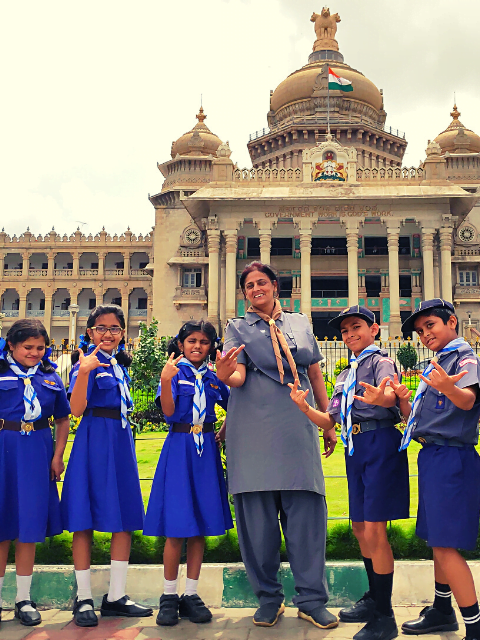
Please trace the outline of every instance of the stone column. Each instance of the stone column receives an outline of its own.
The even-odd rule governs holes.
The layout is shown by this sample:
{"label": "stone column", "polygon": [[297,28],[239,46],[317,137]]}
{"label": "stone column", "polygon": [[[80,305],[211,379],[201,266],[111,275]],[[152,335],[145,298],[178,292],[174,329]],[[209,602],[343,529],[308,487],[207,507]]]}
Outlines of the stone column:
{"label": "stone column", "polygon": [[79,276],[79,253],[79,251],[72,252],[73,265],[72,276],[76,278],[80,277]]}
{"label": "stone column", "polygon": [[130,274],[130,264],[131,252],[129,251],[125,251],[123,252],[124,264],[124,268],[123,272],[124,276],[129,276]]}
{"label": "stone column", "polygon": [[152,320],[153,312],[153,297],[151,292],[147,292],[147,325],[150,325]]}
{"label": "stone column", "polygon": [[22,254],[23,262],[22,273],[22,277],[24,278],[28,277],[29,273],[29,260],[31,253],[27,251],[23,253]]}
{"label": "stone column", "polygon": [[434,298],[440,298],[440,272],[439,259],[438,250],[434,249],[433,258],[433,267],[434,289]]}
{"label": "stone column", "polygon": [[352,221],[347,221],[346,228],[347,251],[348,255],[348,302],[349,306],[358,305],[358,221]]}
{"label": "stone column", "polygon": [[4,267],[4,263],[5,253],[2,251],[0,251],[0,278],[3,278]]}
{"label": "stone column", "polygon": [[48,279],[53,279],[54,275],[55,262],[56,252],[49,252],[48,255],[48,270],[47,275]]}
{"label": "stone column", "polygon": [[77,304],[69,304],[68,310],[70,315],[69,322],[69,345],[76,344],[76,338],[77,318],[79,307]]}
{"label": "stone column", "polygon": [[226,251],[224,246],[221,250],[221,258],[220,281],[220,318],[221,332],[223,336],[226,324],[226,261]]}
{"label": "stone column", "polygon": [[26,317],[26,308],[27,292],[19,292],[19,319],[25,319]]}
{"label": "stone column", "polygon": [[452,226],[448,224],[444,224],[439,230],[440,240],[441,266],[441,284],[442,298],[447,301],[451,302],[453,301],[452,290],[451,256],[452,242]]}
{"label": "stone column", "polygon": [[51,332],[51,328],[52,306],[52,292],[49,290],[44,290],[45,300],[45,309],[44,316],[42,321],[48,334],[50,337]]}
{"label": "stone column", "polygon": [[300,239],[301,265],[301,311],[311,320],[311,247],[312,229],[310,228],[299,229]]}
{"label": "stone column", "polygon": [[428,228],[422,227],[422,242],[423,264],[423,295],[425,300],[434,298],[434,281],[433,258],[433,240],[435,232],[434,228]]}
{"label": "stone column", "polygon": [[209,257],[208,268],[208,321],[212,323],[218,331],[219,317],[219,262],[220,240],[220,230],[210,229],[207,232]]}
{"label": "stone column", "polygon": [[103,304],[103,299],[104,293],[103,288],[99,288],[95,290],[96,302],[96,306]]}
{"label": "stone column", "polygon": [[401,336],[400,298],[399,277],[399,254],[398,256],[400,225],[387,226],[387,231],[389,259],[390,301],[390,313],[389,332],[392,337]]}
{"label": "stone column", "polygon": [[271,256],[270,257],[271,247],[271,229],[259,229],[260,243],[260,258],[262,263],[266,264],[270,264]]}
{"label": "stone column", "polygon": [[125,320],[125,341],[127,341],[128,328],[129,324],[129,300],[130,290],[127,288],[125,288],[119,292],[121,292],[121,296],[122,308],[124,314]]}
{"label": "stone column", "polygon": [[226,246],[226,312],[227,320],[235,317],[236,313],[236,263],[237,241],[237,229],[233,230],[228,230],[224,231]]}
{"label": "stone column", "polygon": [[103,277],[104,276],[104,272],[105,260],[106,252],[98,252],[98,275]]}

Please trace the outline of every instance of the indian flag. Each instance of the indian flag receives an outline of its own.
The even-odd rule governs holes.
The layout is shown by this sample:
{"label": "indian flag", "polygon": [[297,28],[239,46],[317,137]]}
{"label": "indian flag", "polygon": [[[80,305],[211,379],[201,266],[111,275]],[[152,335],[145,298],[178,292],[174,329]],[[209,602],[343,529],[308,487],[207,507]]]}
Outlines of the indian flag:
{"label": "indian flag", "polygon": [[329,73],[328,86],[329,90],[340,90],[346,92],[353,91],[352,83],[348,80],[339,76],[329,67]]}

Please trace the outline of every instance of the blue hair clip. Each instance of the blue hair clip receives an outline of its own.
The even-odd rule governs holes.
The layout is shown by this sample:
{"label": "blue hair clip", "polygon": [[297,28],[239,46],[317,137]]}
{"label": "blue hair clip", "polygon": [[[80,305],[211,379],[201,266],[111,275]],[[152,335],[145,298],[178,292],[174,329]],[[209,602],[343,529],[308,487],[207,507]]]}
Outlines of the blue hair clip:
{"label": "blue hair clip", "polygon": [[7,349],[7,344],[5,340],[5,339],[0,337],[0,360],[4,360]]}
{"label": "blue hair clip", "polygon": [[88,348],[90,346],[90,342],[83,333],[79,337],[79,347],[81,350],[85,352]]}
{"label": "blue hair clip", "polygon": [[58,369],[58,365],[50,360],[50,356],[52,352],[52,350],[50,347],[46,348],[44,356],[42,357],[42,361],[47,363],[51,365],[54,369]]}
{"label": "blue hair clip", "polygon": [[117,352],[125,351],[125,343],[121,344],[119,344],[117,348]]}

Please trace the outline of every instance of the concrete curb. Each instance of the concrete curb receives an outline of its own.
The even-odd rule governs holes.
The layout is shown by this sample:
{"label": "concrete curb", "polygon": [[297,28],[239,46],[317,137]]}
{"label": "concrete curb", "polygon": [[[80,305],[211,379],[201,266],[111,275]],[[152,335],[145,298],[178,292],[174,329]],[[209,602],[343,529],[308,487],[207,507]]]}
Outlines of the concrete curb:
{"label": "concrete curb", "polygon": [[[209,608],[232,607],[240,608],[257,606],[257,601],[249,585],[243,564],[219,564],[203,564],[199,588],[199,593]],[[75,578],[72,566],[36,565],[32,583],[32,598],[42,609],[70,609],[75,595]],[[400,561],[395,563],[395,573],[393,599],[393,605],[417,605],[430,603],[433,595],[433,561]],[[330,595],[329,606],[340,607],[355,601],[369,588],[363,562],[327,562],[326,574]],[[163,583],[163,565],[130,565],[126,592],[139,603],[157,607]],[[100,606],[102,595],[108,591],[109,566],[93,566],[92,571],[92,582],[95,604]],[[3,589],[4,608],[13,608],[15,596],[15,567],[8,566]],[[280,570],[280,578],[285,590],[286,605],[292,606],[291,599],[295,593],[293,576],[288,563],[283,563]],[[480,589],[480,561],[469,562],[476,584]],[[187,566],[181,565],[179,577],[179,593],[183,593]]]}

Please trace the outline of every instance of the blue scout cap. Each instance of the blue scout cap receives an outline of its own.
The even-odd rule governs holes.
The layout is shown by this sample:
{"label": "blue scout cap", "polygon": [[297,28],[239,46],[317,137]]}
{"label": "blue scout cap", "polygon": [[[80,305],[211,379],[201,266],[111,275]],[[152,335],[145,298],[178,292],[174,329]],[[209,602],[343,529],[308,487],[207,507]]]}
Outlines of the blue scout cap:
{"label": "blue scout cap", "polygon": [[337,317],[330,320],[328,324],[338,330],[340,330],[341,323],[345,318],[353,316],[357,316],[362,318],[373,323],[377,321],[373,312],[364,306],[355,305],[346,309],[340,313]]}
{"label": "blue scout cap", "polygon": [[408,331],[408,332],[416,330],[414,328],[415,320],[422,314],[430,309],[441,308],[447,309],[453,313],[455,313],[455,309],[452,303],[439,298],[435,298],[430,300],[420,302],[415,309],[415,310],[405,321],[402,325],[402,332]]}

